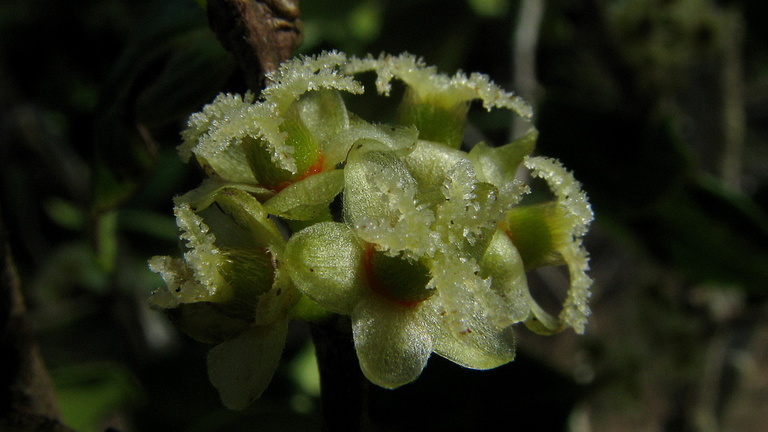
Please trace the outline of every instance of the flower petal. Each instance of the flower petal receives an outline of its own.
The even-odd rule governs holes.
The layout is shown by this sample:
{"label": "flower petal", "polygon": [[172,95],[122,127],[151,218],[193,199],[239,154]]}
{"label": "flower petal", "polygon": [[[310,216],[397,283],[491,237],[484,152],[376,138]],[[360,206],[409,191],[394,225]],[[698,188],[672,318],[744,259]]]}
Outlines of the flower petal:
{"label": "flower petal", "polygon": [[397,151],[390,151],[384,145],[372,140],[360,140],[351,150],[344,173],[345,177],[344,204],[345,220],[354,226],[356,233],[365,241],[376,244],[382,249],[394,254],[404,251],[408,257],[427,254],[432,247],[430,227],[434,219],[434,214],[415,200],[419,185],[411,175],[405,163],[400,159]]}
{"label": "flower petal", "polygon": [[335,169],[313,175],[288,186],[279,193],[264,203],[264,208],[268,213],[293,220],[309,220],[328,212],[328,207],[333,200],[342,190],[344,183],[343,170]]}
{"label": "flower petal", "polygon": [[212,383],[219,393],[223,404],[230,409],[238,410],[246,408],[251,402],[260,397],[270,382],[279,362],[284,347],[288,324],[288,320],[280,320],[268,326],[255,326],[235,338],[217,345],[209,351],[207,360],[209,377]]}
{"label": "flower petal", "polygon": [[382,387],[392,389],[408,383],[416,379],[424,368],[432,351],[432,340],[426,324],[416,310],[398,306],[374,295],[363,298],[356,307],[351,316],[355,346],[363,373],[371,382]]}
{"label": "flower petal", "polygon": [[504,315],[513,323],[520,322],[528,318],[530,314],[530,304],[532,300],[529,294],[525,270],[521,256],[508,236],[502,230],[497,230],[479,263],[480,275],[485,278],[491,277],[491,287],[494,292],[498,293],[503,302]]}
{"label": "flower petal", "polygon": [[290,277],[298,289],[326,309],[343,314],[351,313],[360,296],[361,289],[365,286],[365,271],[363,267],[364,249],[350,228],[344,224],[333,222],[323,222],[311,226],[293,235],[286,246],[284,264]]}
{"label": "flower petal", "polygon": [[185,142],[177,148],[183,161],[187,162],[190,158],[194,154],[208,173],[232,182],[255,183],[255,179],[248,166],[246,157],[239,145],[232,144],[250,133],[255,133],[253,125],[247,119],[252,115],[254,95],[248,93],[243,98],[239,95],[221,94],[211,103],[205,106],[203,110],[190,116],[187,129],[183,131],[182,136]]}
{"label": "flower petal", "polygon": [[[466,329],[459,333],[451,331],[446,317],[433,308],[429,313],[433,326],[434,351],[441,356],[464,367],[483,370],[498,367],[513,360],[515,356],[515,341],[512,327],[508,327],[499,329],[481,316],[473,316],[464,318]],[[432,308],[438,302],[428,302]]]}
{"label": "flower petal", "polygon": [[483,101],[483,106],[489,110],[493,107],[506,108],[512,110],[525,119],[530,119],[532,115],[532,107],[525,101],[519,97],[502,89],[490,80],[487,75],[474,73],[469,76],[459,72],[452,77],[437,73],[437,69],[433,66],[426,66],[423,60],[410,54],[404,54],[397,56],[383,54],[377,59],[370,56],[363,59],[351,58],[344,68],[345,73],[354,74],[374,70],[377,74],[376,86],[379,93],[389,95],[391,88],[391,79],[397,78],[404,82],[418,93],[422,100],[428,100],[437,105],[451,107],[461,102],[479,99]]}

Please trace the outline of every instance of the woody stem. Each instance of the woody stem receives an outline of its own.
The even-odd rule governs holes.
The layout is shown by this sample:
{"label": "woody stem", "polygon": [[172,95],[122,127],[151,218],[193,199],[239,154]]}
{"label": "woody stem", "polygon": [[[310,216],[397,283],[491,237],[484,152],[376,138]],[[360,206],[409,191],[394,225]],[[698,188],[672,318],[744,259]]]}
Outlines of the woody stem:
{"label": "woody stem", "polygon": [[325,322],[312,324],[311,331],[316,352],[321,384],[321,406],[324,422],[323,431],[360,431],[367,420],[367,398],[369,383],[362,374],[357,358],[352,337],[349,318],[337,316]]}

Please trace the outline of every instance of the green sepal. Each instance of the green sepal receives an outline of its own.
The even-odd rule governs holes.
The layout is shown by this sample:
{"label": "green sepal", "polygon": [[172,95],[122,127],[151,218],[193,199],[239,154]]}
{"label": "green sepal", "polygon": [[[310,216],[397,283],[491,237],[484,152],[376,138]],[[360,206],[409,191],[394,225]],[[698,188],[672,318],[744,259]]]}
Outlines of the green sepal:
{"label": "green sepal", "polygon": [[528,302],[531,309],[531,314],[524,322],[528,329],[535,333],[543,335],[551,335],[561,332],[565,327],[562,322],[544,310],[532,299]]}
{"label": "green sepal", "polygon": [[285,243],[282,235],[274,222],[268,219],[268,214],[256,198],[243,190],[231,188],[227,188],[219,191],[216,195],[215,200],[221,210],[238,226],[246,230],[253,237],[255,244],[262,245],[281,245]]}
{"label": "green sepal", "polygon": [[250,250],[242,249],[222,248],[221,251],[224,256],[219,268],[223,285],[206,301],[190,303],[181,303],[177,307],[165,310],[171,321],[183,332],[197,340],[207,343],[217,343],[233,338],[253,324],[255,320],[260,297],[272,288],[275,270],[272,264],[271,254],[265,249],[256,249]]}
{"label": "green sepal", "polygon": [[252,314],[258,301],[258,297],[271,289],[274,281],[274,268],[271,254],[265,249],[230,249],[222,248],[225,258],[219,270],[228,286],[230,294],[226,301],[235,312],[245,315]]}
{"label": "green sepal", "polygon": [[413,125],[419,130],[419,139],[438,142],[453,148],[458,148],[462,145],[467,114],[469,108],[469,101],[461,101],[457,103],[453,101],[442,101],[436,96],[432,96],[433,100],[423,100],[418,93],[409,87],[406,91],[398,111],[397,123],[403,125]]}
{"label": "green sepal", "polygon": [[217,194],[222,190],[226,188],[230,188],[242,190],[253,194],[260,199],[267,199],[274,195],[274,192],[256,185],[244,183],[236,183],[223,181],[216,178],[208,178],[203,181],[199,187],[180,196],[174,199],[175,204],[184,203],[188,204],[193,212],[198,212],[204,210],[216,201]]}
{"label": "green sepal", "polygon": [[498,229],[479,263],[481,277],[488,278],[492,281],[492,289],[501,296],[505,303],[505,312],[512,323],[523,321],[528,328],[535,333],[548,335],[560,332],[565,328],[560,321],[542,309],[533,298],[529,292],[526,275],[521,254],[504,231]]}
{"label": "green sepal", "polygon": [[322,148],[333,145],[332,140],[339,132],[350,126],[349,114],[339,91],[325,89],[317,91],[312,91],[303,95],[292,107],[306,126],[312,133],[315,139]]}
{"label": "green sepal", "polygon": [[291,184],[264,203],[264,209],[270,214],[293,220],[309,220],[317,218],[329,213],[329,205],[344,187],[344,177],[343,170],[337,169],[312,175],[300,181]]}
{"label": "green sepal", "polygon": [[270,382],[279,363],[285,345],[285,341],[288,330],[288,319],[280,319],[269,325],[253,326],[237,336],[218,345],[210,350],[207,357],[208,374],[211,382],[218,391],[222,402],[227,408],[234,410],[241,410],[245,408],[262,394]]}
{"label": "green sepal", "polygon": [[289,313],[292,318],[299,319],[304,321],[317,323],[324,322],[331,318],[334,314],[330,311],[320,306],[317,302],[306,296],[301,296],[291,309]]}
{"label": "green sepal", "polygon": [[526,269],[566,264],[559,251],[565,242],[569,241],[571,225],[569,220],[563,216],[556,202],[548,202],[539,204],[514,207],[508,214],[505,223],[505,230],[519,251],[523,259]]}

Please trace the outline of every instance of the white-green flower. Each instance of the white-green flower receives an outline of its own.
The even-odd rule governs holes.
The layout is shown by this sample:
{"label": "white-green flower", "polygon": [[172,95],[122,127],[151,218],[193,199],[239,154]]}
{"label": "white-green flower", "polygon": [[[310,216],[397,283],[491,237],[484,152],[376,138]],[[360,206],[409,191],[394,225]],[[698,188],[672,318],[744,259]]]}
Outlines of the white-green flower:
{"label": "white-green flower", "polygon": [[[386,388],[395,388],[418,378],[432,351],[466,367],[478,369],[493,368],[508,362],[514,358],[514,338],[510,327],[497,325],[482,315],[466,314],[467,310],[452,309],[446,298],[451,290],[440,291],[448,284],[462,284],[474,274],[465,272],[470,265],[456,271],[454,266],[463,264],[459,259],[454,262],[444,257],[414,261],[398,256],[389,256],[374,245],[363,242],[347,224],[333,222],[325,222],[306,228],[292,237],[286,250],[289,271],[298,288],[325,308],[351,317],[354,341],[362,371],[371,382]],[[486,288],[482,279],[474,275],[477,285]]]}
{"label": "white-green flower", "polygon": [[208,363],[211,381],[219,391],[224,405],[234,409],[241,409],[260,396],[268,384],[279,362],[286,336],[289,310],[298,298],[298,294],[284,271],[278,264],[282,256],[285,242],[277,228],[257,200],[247,192],[209,180],[202,187],[176,199],[175,213],[186,248],[182,258],[159,256],[150,259],[150,268],[162,276],[167,285],[153,292],[149,302],[155,308],[165,310],[177,327],[192,337],[206,343],[219,344],[209,352]]}
{"label": "white-green flower", "polygon": [[[470,160],[457,157],[450,168],[432,173],[442,178],[427,190],[411,173],[410,167],[445,157],[445,149],[420,141],[410,150],[393,150],[372,140],[352,147],[345,169],[344,209],[346,223],[328,222],[314,225],[294,234],[286,248],[286,266],[298,289],[328,310],[351,316],[355,343],[362,370],[371,381],[383,387],[393,388],[417,379],[432,351],[468,368],[489,369],[506,363],[514,358],[514,338],[510,325],[528,318],[527,288],[522,261],[518,255],[504,255],[504,263],[487,253],[505,212],[492,185],[476,181]],[[418,150],[420,158],[409,157]],[[495,282],[490,273],[498,275]]]}
{"label": "white-green flower", "polygon": [[[522,322],[538,333],[552,333],[568,327],[583,333],[589,307],[588,256],[581,242],[594,215],[578,182],[556,160],[531,156],[538,134],[533,126],[518,140],[497,148],[479,142],[468,153],[460,149],[470,102],[480,100],[486,109],[505,108],[529,120],[533,112],[527,103],[478,74],[445,76],[411,55],[352,58],[333,52],[288,61],[270,76],[261,97],[222,95],[190,119],[179,152],[185,160],[195,157],[210,178],[199,188],[176,200],[176,214],[187,248],[183,258],[154,257],[149,265],[165,279],[167,287],[157,290],[150,302],[167,311],[181,329],[202,340],[219,344],[209,353],[209,374],[227,406],[241,409],[265,389],[279,360],[287,329],[288,310],[300,301],[293,315],[307,319],[301,305],[313,304],[314,318],[329,312],[348,315],[361,368],[371,382],[391,389],[417,379],[432,352],[468,368],[487,369],[507,363],[515,356],[512,324]],[[388,97],[394,78],[406,85],[394,125],[372,123],[350,112],[343,96],[353,97],[365,91],[356,74],[375,72],[378,95]],[[567,265],[571,283],[561,312],[551,315],[535,302],[528,289],[526,271],[547,265]],[[516,178],[521,166],[549,185],[550,202],[529,205],[523,198],[533,191]],[[271,216],[287,220],[295,232],[286,243]]]}

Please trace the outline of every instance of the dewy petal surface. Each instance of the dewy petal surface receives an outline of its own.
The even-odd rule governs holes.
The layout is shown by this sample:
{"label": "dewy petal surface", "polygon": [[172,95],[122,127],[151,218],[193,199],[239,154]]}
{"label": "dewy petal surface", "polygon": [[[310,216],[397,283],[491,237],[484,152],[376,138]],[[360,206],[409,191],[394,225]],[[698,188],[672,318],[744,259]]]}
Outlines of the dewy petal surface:
{"label": "dewy petal surface", "polygon": [[361,368],[365,376],[373,383],[385,388],[395,388],[415,380],[424,368],[432,351],[432,339],[427,325],[415,309],[401,307],[371,294],[363,298],[351,315],[354,341]]}
{"label": "dewy petal surface", "polygon": [[270,382],[278,365],[284,347],[288,324],[288,320],[280,320],[268,326],[255,326],[235,338],[220,344],[209,351],[207,360],[209,377],[214,387],[218,390],[223,404],[230,409],[238,410],[246,408],[251,402],[260,397]]}
{"label": "dewy petal surface", "polygon": [[443,322],[446,318],[434,309],[429,312],[429,316],[433,322],[432,334],[434,342],[434,351],[441,356],[464,367],[483,370],[497,367],[512,361],[515,356],[515,341],[512,327],[498,328],[479,316],[470,316],[464,322],[468,328],[458,334],[450,330],[448,323]]}

